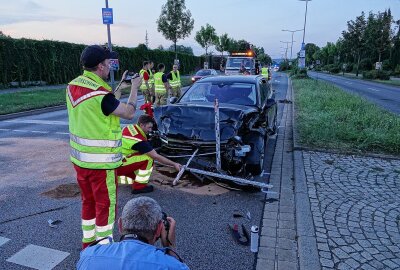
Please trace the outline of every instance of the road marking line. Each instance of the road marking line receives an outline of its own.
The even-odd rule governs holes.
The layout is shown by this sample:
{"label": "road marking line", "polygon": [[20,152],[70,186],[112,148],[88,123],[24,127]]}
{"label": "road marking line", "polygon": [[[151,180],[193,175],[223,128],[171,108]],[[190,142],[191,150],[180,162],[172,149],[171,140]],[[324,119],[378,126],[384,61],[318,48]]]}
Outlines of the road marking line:
{"label": "road marking line", "polygon": [[39,133],[46,134],[50,132],[45,131],[30,131],[33,133]]}
{"label": "road marking line", "polygon": [[32,124],[37,124],[54,125],[64,125],[68,126],[68,121],[58,121],[40,120],[24,120],[20,119],[22,120],[6,120],[3,122],[14,123]]}
{"label": "road marking line", "polygon": [[376,91],[379,92],[380,90],[372,88],[367,88],[370,90]]}
{"label": "road marking line", "polygon": [[54,132],[57,134],[65,135],[69,135],[71,133],[58,132]]}
{"label": "road marking line", "polygon": [[347,84],[352,84],[352,82],[344,82]]}
{"label": "road marking line", "polygon": [[10,241],[10,239],[4,237],[0,237],[0,246],[4,245],[6,242]]}
{"label": "road marking line", "polygon": [[18,132],[25,132],[23,133],[31,132],[28,130],[13,130],[11,131]]}
{"label": "road marking line", "polygon": [[12,129],[0,129],[2,131],[10,131]]}
{"label": "road marking line", "polygon": [[29,267],[36,269],[52,269],[70,255],[70,253],[57,250],[49,248],[38,246],[30,244],[5,261],[9,262],[24,266]]}

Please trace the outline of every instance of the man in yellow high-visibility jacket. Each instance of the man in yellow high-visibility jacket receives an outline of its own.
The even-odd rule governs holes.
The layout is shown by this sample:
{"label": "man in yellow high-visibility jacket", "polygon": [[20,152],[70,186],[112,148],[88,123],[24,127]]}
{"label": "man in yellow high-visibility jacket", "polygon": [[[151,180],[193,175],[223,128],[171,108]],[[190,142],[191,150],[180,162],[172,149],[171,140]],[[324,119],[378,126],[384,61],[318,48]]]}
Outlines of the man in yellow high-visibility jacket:
{"label": "man in yellow high-visibility jacket", "polygon": [[267,65],[264,65],[261,70],[262,76],[268,80],[270,79],[269,74],[269,70]]}
{"label": "man in yellow high-visibility jacket", "polygon": [[180,73],[178,69],[178,65],[174,64],[173,66],[173,70],[170,73],[168,77],[169,77],[169,82],[172,89],[171,92],[171,97],[175,97],[179,98],[181,95],[181,86]]}
{"label": "man in yellow high-visibility jacket", "polygon": [[158,66],[158,71],[155,75],[154,73],[155,89],[155,106],[159,106],[166,105],[167,103],[167,99],[169,95],[169,91],[171,90],[171,86],[169,84],[167,74],[164,74],[165,66],[162,62]]}
{"label": "man in yellow high-visibility jacket", "polygon": [[[110,86],[106,83],[110,70],[110,59],[117,58],[117,54],[97,45],[85,47],[81,55],[81,61],[84,70],[83,74],[70,82],[67,87],[66,98],[69,122],[70,142],[70,157],[77,174],[77,181],[81,190],[82,206],[83,249],[96,240],[103,239],[99,244],[107,244],[112,236],[116,205],[117,179],[116,170],[122,163],[120,117],[126,119],[132,119],[136,110],[137,91],[141,82],[140,78],[132,79],[130,95],[126,104],[116,99]],[[127,70],[122,76],[126,76]]]}

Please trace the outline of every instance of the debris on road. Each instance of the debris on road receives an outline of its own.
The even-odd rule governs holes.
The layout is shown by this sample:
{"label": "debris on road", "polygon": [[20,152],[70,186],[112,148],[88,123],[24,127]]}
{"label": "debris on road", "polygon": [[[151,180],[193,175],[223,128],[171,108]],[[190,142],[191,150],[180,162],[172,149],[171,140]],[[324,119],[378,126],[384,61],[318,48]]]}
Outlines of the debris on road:
{"label": "debris on road", "polygon": [[78,196],[80,193],[80,189],[77,183],[71,183],[67,184],[64,184],[60,185],[53,189],[45,192],[41,194],[52,198],[57,199],[66,198],[70,198]]}
{"label": "debris on road", "polygon": [[246,246],[249,246],[250,242],[249,241],[249,235],[244,225],[243,224],[241,225],[243,234],[241,235],[239,231],[237,223],[232,226],[228,225],[229,229],[231,232],[234,239],[238,244]]}
{"label": "debris on road", "polygon": [[53,228],[57,228],[58,227],[58,223],[59,224],[63,221],[59,220],[54,220],[54,221],[51,219],[49,219],[48,222],[49,227]]}

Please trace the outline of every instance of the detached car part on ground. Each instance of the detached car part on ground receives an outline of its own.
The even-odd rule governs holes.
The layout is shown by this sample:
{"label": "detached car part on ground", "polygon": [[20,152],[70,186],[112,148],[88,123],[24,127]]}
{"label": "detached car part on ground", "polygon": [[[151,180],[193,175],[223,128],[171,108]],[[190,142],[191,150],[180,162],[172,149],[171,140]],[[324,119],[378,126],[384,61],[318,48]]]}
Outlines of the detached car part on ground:
{"label": "detached car part on ground", "polygon": [[[179,100],[172,98],[172,103],[155,109],[155,115],[160,137],[160,153],[170,158],[189,158],[195,150],[199,149],[193,162],[197,167],[211,171],[248,179],[262,173],[264,164],[264,157],[266,141],[268,135],[276,132],[276,121],[277,105],[275,101],[275,95],[267,81],[261,76],[217,76],[205,78],[191,86]],[[216,146],[215,115],[214,102],[217,98],[219,102],[219,115],[221,170],[217,171],[216,160]]]}

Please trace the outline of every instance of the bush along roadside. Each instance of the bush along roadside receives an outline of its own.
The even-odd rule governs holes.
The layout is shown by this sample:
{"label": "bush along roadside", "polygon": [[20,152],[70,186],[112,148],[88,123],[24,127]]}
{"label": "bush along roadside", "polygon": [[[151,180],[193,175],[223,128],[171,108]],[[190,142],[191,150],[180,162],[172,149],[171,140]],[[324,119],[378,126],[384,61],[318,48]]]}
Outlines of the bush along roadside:
{"label": "bush along roadside", "polygon": [[384,80],[390,80],[390,72],[381,70],[373,70],[369,71],[365,71],[361,74],[363,74],[363,78],[366,79],[377,80],[375,79]]}
{"label": "bush along roadside", "polygon": [[293,82],[296,104],[296,119],[299,135],[300,143],[307,147],[328,149],[336,149],[341,151],[362,152],[382,153],[396,155],[400,155],[400,117],[393,114],[382,109],[362,98],[342,91],[342,90],[330,84],[310,79],[294,79]]}

